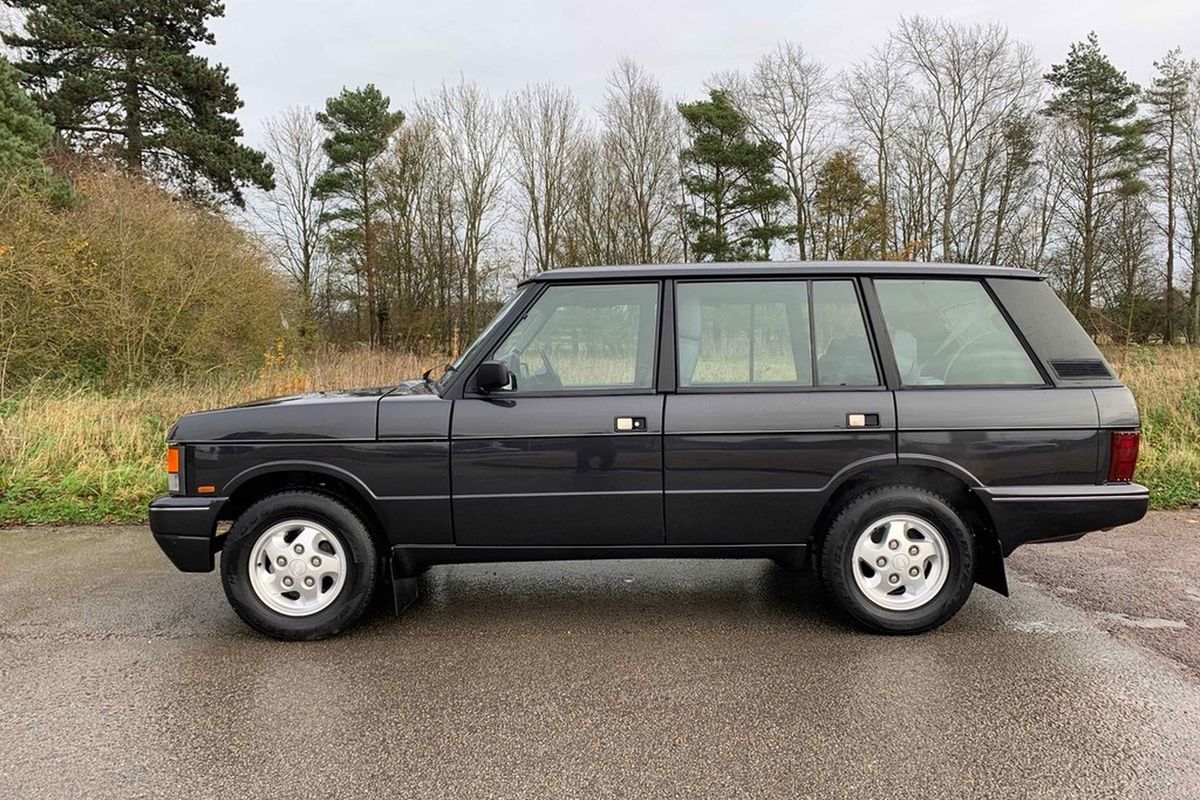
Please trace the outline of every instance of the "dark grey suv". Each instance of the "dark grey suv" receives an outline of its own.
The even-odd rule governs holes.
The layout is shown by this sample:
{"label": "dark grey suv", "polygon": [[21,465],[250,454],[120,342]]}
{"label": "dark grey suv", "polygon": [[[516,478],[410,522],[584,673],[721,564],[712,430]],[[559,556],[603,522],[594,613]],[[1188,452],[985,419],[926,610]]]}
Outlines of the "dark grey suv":
{"label": "dark grey suv", "polygon": [[209,571],[220,549],[223,586],[237,613],[254,628],[280,638],[315,638],[335,633],[358,618],[381,585],[390,586],[398,609],[415,597],[418,575],[432,564],[515,560],[650,557],[772,558],[788,569],[812,564],[830,593],[854,620],[875,632],[912,633],[931,629],[956,613],[976,583],[1007,593],[1003,557],[1027,542],[1070,539],[1140,519],[1148,507],[1148,490],[1132,482],[1139,438],[1137,406],[1095,346],[1038,274],[1016,269],[889,263],[763,263],[585,268],[548,272],[526,282],[476,341],[440,375],[385,388],[298,396],[185,416],[170,434],[171,493],[150,505],[151,529],[165,553],[183,571]]}

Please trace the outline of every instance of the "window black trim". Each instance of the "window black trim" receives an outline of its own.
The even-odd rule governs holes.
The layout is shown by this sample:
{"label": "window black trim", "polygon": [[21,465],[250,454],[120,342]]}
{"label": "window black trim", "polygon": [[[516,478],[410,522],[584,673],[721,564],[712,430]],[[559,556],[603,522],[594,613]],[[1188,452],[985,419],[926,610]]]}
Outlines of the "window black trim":
{"label": "window black trim", "polygon": [[874,283],[878,279],[874,276],[869,279],[875,307],[879,316],[881,341],[886,340],[891,362],[889,366],[895,375],[895,389],[903,391],[984,390],[1009,389],[1019,390],[1056,388],[1050,380],[1041,361],[1035,354],[1004,306],[983,277],[956,275],[939,276],[933,275],[910,276],[898,275],[882,277],[886,281],[943,281],[972,282],[980,286],[999,311],[1035,369],[1043,379],[1043,383],[958,384],[926,384],[908,385],[901,380],[880,300]]}
{"label": "window black trim", "polygon": [[678,367],[676,341],[675,281],[671,279],[661,281],[659,312],[659,322],[658,351],[656,355],[656,375],[655,388],[660,393],[672,393],[676,391]]}
{"label": "window black trim", "polygon": [[[499,401],[511,398],[629,395],[653,395],[659,393],[653,379],[650,387],[628,387],[620,386],[580,389],[564,389],[552,391],[526,392],[521,390],[489,393],[483,393],[475,390],[475,371],[480,364],[492,355],[494,351],[526,316],[538,299],[553,287],[571,286],[572,283],[532,282],[541,287],[529,302],[521,304],[520,312],[489,341],[474,365],[470,365],[470,379],[463,382],[463,389],[458,398],[463,399],[481,399]],[[663,280],[648,278],[622,280],[616,279],[589,281],[578,285],[591,286],[657,285],[658,289],[656,319],[654,364],[651,370],[652,377],[657,374],[659,360],[658,345],[662,323],[663,293]],[[468,365],[464,364],[464,374]]]}
{"label": "window black trim", "polygon": [[[862,278],[849,275],[826,275],[807,277],[768,275],[720,277],[696,277],[679,280],[671,279],[672,309],[674,313],[674,296],[679,286],[686,284],[781,282],[805,283],[808,309],[810,364],[812,385],[747,383],[743,384],[693,385],[684,386],[678,380],[678,358],[672,326],[672,344],[675,351],[675,392],[682,394],[759,393],[780,393],[890,390],[880,354],[877,350],[867,307],[868,299],[861,284]],[[854,290],[876,372],[876,382],[872,384],[818,386],[817,359],[815,348],[815,318],[813,298],[813,282],[848,282]]]}

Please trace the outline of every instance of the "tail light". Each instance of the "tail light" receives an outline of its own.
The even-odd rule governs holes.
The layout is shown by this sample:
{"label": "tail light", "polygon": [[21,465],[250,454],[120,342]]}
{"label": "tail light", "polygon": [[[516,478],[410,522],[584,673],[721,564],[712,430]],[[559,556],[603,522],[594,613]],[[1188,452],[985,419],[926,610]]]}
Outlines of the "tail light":
{"label": "tail light", "polygon": [[1108,477],[1108,483],[1127,483],[1132,481],[1137,462],[1140,440],[1140,434],[1137,430],[1127,432],[1115,432],[1111,433],[1110,459]]}
{"label": "tail light", "polygon": [[166,464],[166,469],[168,477],[168,490],[172,493],[178,493],[180,490],[180,448],[177,446],[172,446],[167,449]]}

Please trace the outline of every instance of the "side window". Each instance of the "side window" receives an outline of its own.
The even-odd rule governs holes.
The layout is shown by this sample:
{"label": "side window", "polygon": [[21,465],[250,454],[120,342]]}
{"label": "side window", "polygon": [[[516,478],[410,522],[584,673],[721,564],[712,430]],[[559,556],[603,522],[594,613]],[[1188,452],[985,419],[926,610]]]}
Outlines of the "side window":
{"label": "side window", "polygon": [[806,281],[735,282],[679,283],[677,289],[676,320],[679,384],[683,387],[770,385],[807,387],[813,385],[808,295]]}
{"label": "side window", "polygon": [[991,297],[978,281],[934,279],[889,279],[874,281],[902,383],[911,386],[1043,385],[1043,379]]}
{"label": "side window", "polygon": [[533,306],[493,352],[492,358],[506,363],[516,378],[506,391],[544,392],[596,389],[647,389],[653,386],[659,286],[656,282],[618,285],[555,285],[545,290]]}
{"label": "side window", "polygon": [[864,317],[853,282],[846,280],[813,281],[814,350],[816,354],[818,386],[878,386],[879,380],[869,341]]}

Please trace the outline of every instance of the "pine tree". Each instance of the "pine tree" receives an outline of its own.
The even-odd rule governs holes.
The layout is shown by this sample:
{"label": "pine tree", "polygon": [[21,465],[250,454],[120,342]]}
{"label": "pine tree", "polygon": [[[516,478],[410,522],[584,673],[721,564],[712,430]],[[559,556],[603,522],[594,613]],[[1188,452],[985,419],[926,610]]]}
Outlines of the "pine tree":
{"label": "pine tree", "polygon": [[1156,73],[1144,97],[1150,108],[1148,124],[1155,145],[1152,155],[1161,169],[1165,205],[1166,267],[1165,317],[1163,330],[1164,342],[1174,342],[1175,334],[1174,283],[1177,210],[1177,152],[1184,122],[1184,116],[1189,106],[1189,85],[1197,70],[1197,62],[1184,60],[1180,48],[1174,48],[1163,59],[1154,63]]}
{"label": "pine tree", "polygon": [[1099,234],[1108,210],[1118,194],[1128,194],[1139,179],[1144,156],[1143,126],[1135,120],[1140,88],[1112,65],[1101,49],[1094,31],[1084,42],[1072,44],[1065,63],[1053,65],[1045,78],[1055,92],[1044,109],[1045,114],[1072,128],[1076,147],[1076,163],[1071,166],[1073,190],[1078,206],[1074,227],[1082,248],[1082,281],[1080,287],[1073,287],[1068,299],[1078,317],[1087,321],[1090,317],[1099,264],[1100,249]]}
{"label": "pine tree", "polygon": [[0,57],[0,178],[25,178],[38,175],[43,170],[41,157],[51,147],[53,140],[53,130],[33,101],[19,86],[19,73],[5,60]]}
{"label": "pine tree", "polygon": [[749,134],[749,122],[722,90],[712,90],[709,100],[678,105],[687,127],[690,144],[681,154],[684,190],[692,196],[693,204],[686,214],[687,229],[694,238],[689,245],[695,260],[733,261],[769,259],[771,243],[786,236],[789,228],[779,222],[778,209],[788,196],[788,190],[777,182],[773,173],[773,162],[778,146],[774,142],[752,139]]}
{"label": "pine tree", "polygon": [[117,157],[131,173],[145,172],[170,181],[197,197],[214,193],[242,206],[242,187],[252,184],[266,189],[272,186],[271,169],[263,154],[236,142],[243,132],[233,113],[242,105],[226,68],[192,52],[197,45],[215,43],[207,21],[224,14],[224,4],[214,0],[12,0],[7,5],[26,13],[24,31],[4,34],[3,41],[23,54],[14,65],[28,76],[24,85],[52,121],[60,137],[69,145]]}
{"label": "pine tree", "polygon": [[318,180],[315,187],[317,195],[338,201],[336,207],[325,216],[339,228],[338,234],[350,247],[359,251],[359,268],[366,281],[368,336],[371,344],[378,344],[386,334],[386,308],[376,300],[375,255],[373,223],[376,188],[374,164],[385,149],[391,136],[405,119],[402,111],[390,111],[390,100],[372,84],[356,90],[343,89],[340,94],[327,100],[325,110],[317,114],[317,119],[329,134],[323,145],[331,166]]}

